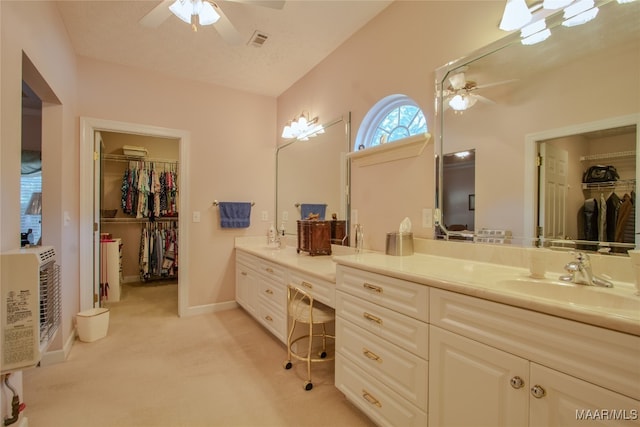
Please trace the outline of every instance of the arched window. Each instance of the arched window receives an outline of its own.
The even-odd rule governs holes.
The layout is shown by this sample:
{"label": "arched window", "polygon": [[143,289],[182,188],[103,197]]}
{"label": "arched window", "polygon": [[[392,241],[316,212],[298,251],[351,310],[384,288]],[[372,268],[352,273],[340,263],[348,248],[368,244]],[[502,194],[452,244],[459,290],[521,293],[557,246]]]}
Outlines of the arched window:
{"label": "arched window", "polygon": [[421,109],[415,101],[405,95],[397,94],[383,98],[367,113],[360,127],[356,137],[354,151],[361,150],[408,137],[428,131],[425,117]]}

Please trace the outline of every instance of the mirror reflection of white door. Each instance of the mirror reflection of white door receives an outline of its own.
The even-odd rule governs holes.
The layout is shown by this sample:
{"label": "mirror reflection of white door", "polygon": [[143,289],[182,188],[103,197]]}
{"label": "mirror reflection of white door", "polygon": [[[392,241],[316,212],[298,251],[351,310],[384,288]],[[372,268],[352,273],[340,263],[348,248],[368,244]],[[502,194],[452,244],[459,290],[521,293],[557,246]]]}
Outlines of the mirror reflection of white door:
{"label": "mirror reflection of white door", "polygon": [[101,202],[100,198],[102,193],[101,188],[101,182],[102,140],[100,132],[94,132],[94,170],[93,183],[94,187],[93,196],[93,221],[94,225],[93,230],[93,263],[94,267],[93,276],[94,307],[100,306],[100,254],[100,210]]}
{"label": "mirror reflection of white door", "polygon": [[547,144],[542,142],[539,147],[539,153],[541,158],[540,179],[540,199],[544,201],[544,209],[540,213],[540,224],[543,224],[543,235],[545,239],[563,239],[567,236],[566,229],[566,203],[568,191],[568,152],[551,144]]}

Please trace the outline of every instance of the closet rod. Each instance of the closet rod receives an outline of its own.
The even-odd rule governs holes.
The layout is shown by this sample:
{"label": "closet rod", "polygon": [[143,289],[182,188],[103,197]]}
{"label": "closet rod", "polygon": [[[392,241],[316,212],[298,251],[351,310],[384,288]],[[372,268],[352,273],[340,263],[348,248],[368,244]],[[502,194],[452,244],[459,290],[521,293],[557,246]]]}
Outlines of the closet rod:
{"label": "closet rod", "polygon": [[580,158],[581,161],[596,160],[616,158],[627,157],[635,157],[636,153],[635,151],[623,151],[621,152],[617,152],[597,154],[592,155],[582,156]]}
{"label": "closet rod", "polygon": [[139,223],[165,222],[177,221],[180,219],[176,216],[177,217],[155,217],[151,222],[150,218],[104,218],[99,221],[102,223],[116,224]]}
{"label": "closet rod", "polygon": [[106,160],[116,161],[123,162],[139,162],[162,163],[175,165],[179,165],[179,161],[174,159],[151,158],[143,157],[145,158],[111,154],[105,154],[101,157]]}

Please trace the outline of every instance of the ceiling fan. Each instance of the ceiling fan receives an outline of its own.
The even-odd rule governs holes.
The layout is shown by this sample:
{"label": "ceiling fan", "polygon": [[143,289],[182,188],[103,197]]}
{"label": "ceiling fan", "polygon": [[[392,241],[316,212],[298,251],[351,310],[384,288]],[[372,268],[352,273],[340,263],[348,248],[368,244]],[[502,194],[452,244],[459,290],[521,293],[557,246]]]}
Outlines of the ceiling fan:
{"label": "ceiling fan", "polygon": [[[224,40],[228,43],[234,45],[240,44],[244,41],[243,37],[224,13],[219,4],[211,0],[163,0],[139,21],[145,27],[156,28],[173,15],[192,25],[194,31],[197,31],[196,21],[199,25],[213,25]],[[267,7],[275,9],[283,9],[285,2],[284,0],[223,0],[246,4]]]}
{"label": "ceiling fan", "polygon": [[495,102],[481,95],[474,93],[479,90],[512,82],[516,80],[508,80],[480,85],[475,81],[467,79],[465,73],[468,69],[468,65],[453,71],[449,78],[449,85],[443,92],[444,108],[451,108],[457,112],[465,111],[475,105],[477,101],[489,104],[495,104]]}

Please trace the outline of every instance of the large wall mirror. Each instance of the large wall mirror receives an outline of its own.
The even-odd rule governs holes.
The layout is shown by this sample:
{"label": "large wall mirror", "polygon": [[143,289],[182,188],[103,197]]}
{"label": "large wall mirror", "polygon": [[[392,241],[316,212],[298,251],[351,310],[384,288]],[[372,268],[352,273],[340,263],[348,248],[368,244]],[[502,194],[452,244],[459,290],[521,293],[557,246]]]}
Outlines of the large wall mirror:
{"label": "large wall mirror", "polygon": [[[564,26],[562,11],[549,15],[545,20],[552,35],[540,43],[528,45],[522,43],[519,31],[468,56],[449,63],[436,71],[437,105],[436,134],[438,138],[438,208],[442,209],[439,227],[442,236],[472,241],[487,241],[486,236],[500,235],[499,243],[571,247],[620,254],[636,245],[639,215],[635,202],[640,116],[640,2],[620,3],[615,0],[595,1],[599,10],[594,20],[578,26]],[[463,190],[473,196],[473,220],[464,223],[474,225],[461,236],[446,228],[448,218],[460,218],[459,212],[447,212],[450,187],[444,172],[448,155],[471,150],[475,152],[475,171],[474,188]],[[599,209],[618,198],[622,202],[631,199],[633,210],[610,220],[608,227],[596,224],[597,234],[590,234],[588,210],[593,209],[592,200],[599,206],[596,214],[604,218]],[[600,166],[616,168],[617,177],[584,179],[585,172],[590,169],[596,174]]]}
{"label": "large wall mirror", "polygon": [[297,220],[303,219],[301,211],[302,205],[325,205],[325,220],[331,220],[334,213],[337,220],[346,221],[346,230],[349,230],[348,222],[349,208],[349,171],[346,156],[350,146],[350,113],[323,124],[325,132],[305,140],[292,140],[285,142],[278,147],[276,154],[276,217],[278,229],[284,229],[286,234],[297,235]]}

